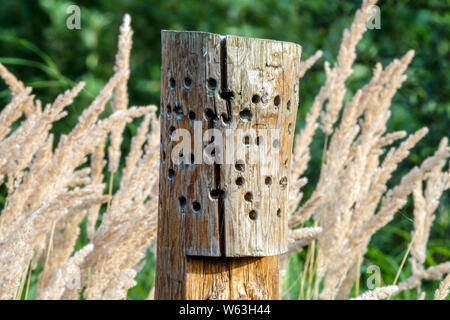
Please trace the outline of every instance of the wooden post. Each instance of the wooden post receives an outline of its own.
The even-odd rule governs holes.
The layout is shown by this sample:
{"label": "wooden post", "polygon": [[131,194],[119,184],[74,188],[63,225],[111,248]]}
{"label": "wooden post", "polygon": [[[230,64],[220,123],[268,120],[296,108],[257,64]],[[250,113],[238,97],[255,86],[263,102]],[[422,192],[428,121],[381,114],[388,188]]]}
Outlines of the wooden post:
{"label": "wooden post", "polygon": [[288,177],[298,101],[299,71],[301,47],[292,43],[197,32],[162,31],[161,106],[161,158],[156,283],[155,299],[279,299],[278,255],[287,252],[287,215]]}

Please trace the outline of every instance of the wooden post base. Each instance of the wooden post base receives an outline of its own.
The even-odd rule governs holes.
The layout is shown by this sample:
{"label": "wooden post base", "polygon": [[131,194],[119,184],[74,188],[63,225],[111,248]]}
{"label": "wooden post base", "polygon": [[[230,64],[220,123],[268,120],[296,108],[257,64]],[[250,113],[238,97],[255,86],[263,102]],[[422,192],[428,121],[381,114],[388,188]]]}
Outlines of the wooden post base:
{"label": "wooden post base", "polygon": [[165,283],[162,285],[156,285],[155,299],[178,299],[201,300],[252,300],[279,299],[279,279],[278,256],[270,256],[272,257],[253,258],[255,257],[243,258],[221,258],[199,257],[186,257],[185,271],[184,275],[178,273],[179,279],[174,278],[167,272],[163,272],[164,280],[160,277],[156,279]]}

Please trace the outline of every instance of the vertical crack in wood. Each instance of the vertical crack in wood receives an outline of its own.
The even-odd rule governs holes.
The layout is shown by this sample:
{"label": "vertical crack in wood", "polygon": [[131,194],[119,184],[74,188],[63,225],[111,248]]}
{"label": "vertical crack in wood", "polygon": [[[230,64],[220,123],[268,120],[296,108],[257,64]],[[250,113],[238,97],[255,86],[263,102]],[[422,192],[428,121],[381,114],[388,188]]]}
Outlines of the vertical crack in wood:
{"label": "vertical crack in wood", "polygon": [[[226,250],[225,227],[225,211],[224,200],[225,192],[220,192],[221,188],[220,183],[221,171],[221,167],[219,163],[215,163],[214,171],[216,184],[216,188],[219,192],[218,197],[218,209],[219,237],[219,241],[221,256],[225,258]],[[222,37],[220,43],[220,87],[221,93],[227,91],[227,64],[226,58],[227,54],[226,49],[226,37]],[[226,100],[227,112],[227,119],[231,119],[231,102],[228,100]],[[221,154],[222,158],[223,158],[224,154]]]}

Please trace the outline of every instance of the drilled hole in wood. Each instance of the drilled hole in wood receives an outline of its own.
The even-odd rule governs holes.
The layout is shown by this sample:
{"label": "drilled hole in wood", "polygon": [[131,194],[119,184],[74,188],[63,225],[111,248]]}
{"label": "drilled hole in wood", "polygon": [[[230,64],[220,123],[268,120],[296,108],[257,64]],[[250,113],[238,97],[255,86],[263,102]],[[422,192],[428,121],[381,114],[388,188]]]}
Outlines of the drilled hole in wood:
{"label": "drilled hole in wood", "polygon": [[251,142],[251,137],[248,135],[247,135],[243,138],[243,142],[245,145],[249,145]]}
{"label": "drilled hole in wood", "polygon": [[282,209],[278,208],[277,213],[277,217],[281,217],[281,210]]}
{"label": "drilled hole in wood", "polygon": [[162,153],[162,162],[164,163],[166,160],[166,154],[164,150]]}
{"label": "drilled hole in wood", "polygon": [[244,109],[239,113],[240,117],[243,121],[250,121],[252,118],[252,113],[250,109],[246,108]]}
{"label": "drilled hole in wood", "polygon": [[281,99],[279,95],[277,95],[276,97],[275,95],[274,102],[275,106],[279,106],[281,101]]}
{"label": "drilled hole in wood", "polygon": [[196,113],[193,111],[189,111],[188,116],[190,120],[194,121],[196,118]]}
{"label": "drilled hole in wood", "polygon": [[199,213],[201,209],[201,206],[199,202],[198,201],[194,201],[192,204],[192,208],[195,213]]}
{"label": "drilled hole in wood", "polygon": [[184,86],[186,89],[190,89],[191,88],[192,82],[191,78],[187,77],[184,80]]}
{"label": "drilled hole in wood", "polygon": [[172,109],[170,104],[168,104],[166,108],[166,114],[168,118],[170,118],[172,114]]}
{"label": "drilled hole in wood", "polygon": [[290,111],[291,107],[291,102],[292,101],[288,100],[287,105],[287,110]]}
{"label": "drilled hole in wood", "polygon": [[195,163],[195,158],[194,153],[191,153],[190,156],[190,163],[193,164]]}
{"label": "drilled hole in wood", "polygon": [[251,210],[249,213],[249,218],[252,220],[256,220],[258,215],[256,211],[255,210]]}
{"label": "drilled hole in wood", "polygon": [[291,134],[292,132],[292,123],[289,123],[288,128],[288,133]]}
{"label": "drilled hole in wood", "polygon": [[244,185],[245,181],[246,180],[242,177],[238,177],[235,181],[236,185],[240,186]]}
{"label": "drilled hole in wood", "polygon": [[256,104],[260,102],[261,101],[261,97],[257,94],[256,94],[252,96],[252,103]]}
{"label": "drilled hole in wood", "polygon": [[182,119],[184,115],[182,107],[180,105],[176,105],[174,109],[174,113],[176,118],[178,119]]}
{"label": "drilled hole in wood", "polygon": [[287,181],[288,183],[287,176],[286,178],[285,176],[281,178],[279,182],[279,183],[283,189],[284,188],[287,186]]}
{"label": "drilled hole in wood", "polygon": [[168,171],[168,178],[169,180],[173,180],[175,176],[175,170],[173,168],[169,168]]}
{"label": "drilled hole in wood", "polygon": [[235,165],[235,169],[238,171],[243,172],[245,169],[245,164],[242,160],[238,160]]}
{"label": "drilled hole in wood", "polygon": [[169,86],[171,90],[175,90],[175,87],[176,83],[174,78],[172,76],[169,80]]}
{"label": "drilled hole in wood", "polygon": [[183,209],[186,207],[186,197],[182,196],[181,195],[178,199],[180,208]]}
{"label": "drilled hole in wood", "polygon": [[205,115],[205,119],[211,121],[209,120],[214,120],[216,118],[216,114],[215,113],[211,108],[207,108],[204,113]]}
{"label": "drilled hole in wood", "polygon": [[266,176],[265,179],[265,184],[267,185],[271,185],[272,183],[272,178],[270,176]]}
{"label": "drilled hole in wood", "polygon": [[278,148],[280,145],[280,143],[278,139],[275,139],[273,142],[273,146],[274,148]]}
{"label": "drilled hole in wood", "polygon": [[262,142],[263,139],[262,136],[257,136],[256,139],[255,144],[259,146]]}
{"label": "drilled hole in wood", "polygon": [[221,189],[214,189],[210,191],[210,195],[211,199],[215,200],[220,198],[224,198],[225,196],[225,191]]}
{"label": "drilled hole in wood", "polygon": [[249,202],[252,202],[253,198],[253,194],[251,192],[247,192],[244,196],[244,199]]}
{"label": "drilled hole in wood", "polygon": [[212,91],[216,90],[217,86],[217,80],[213,78],[208,78],[207,82],[207,86],[209,90],[214,90]]}
{"label": "drilled hole in wood", "polygon": [[169,129],[169,138],[172,139],[173,139],[174,135],[174,133],[176,129],[174,126],[171,126]]}
{"label": "drilled hole in wood", "polygon": [[227,125],[231,123],[231,117],[229,117],[226,113],[222,113],[221,116],[222,122]]}

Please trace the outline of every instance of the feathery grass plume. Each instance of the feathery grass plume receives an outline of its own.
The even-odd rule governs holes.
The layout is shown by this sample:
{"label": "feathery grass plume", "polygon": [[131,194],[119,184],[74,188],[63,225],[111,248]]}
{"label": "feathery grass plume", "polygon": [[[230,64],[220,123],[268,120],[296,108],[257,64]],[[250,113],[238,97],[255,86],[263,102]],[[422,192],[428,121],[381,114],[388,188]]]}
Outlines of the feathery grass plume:
{"label": "feathery grass plume", "polygon": [[[116,55],[116,63],[114,69],[115,73],[121,73],[122,77],[116,87],[112,106],[113,112],[121,110],[126,110],[128,107],[128,81],[130,72],[129,69],[129,62],[132,45],[132,39],[133,31],[130,26],[131,20],[130,16],[127,13],[124,17],[122,26],[120,28],[120,32],[118,42],[118,52]],[[122,133],[125,127],[126,122],[122,122],[117,126],[116,130],[112,131],[110,145],[108,150],[109,156],[109,161],[108,165],[110,173],[115,173],[118,169],[120,158],[120,147],[122,140]]]}
{"label": "feathery grass plume", "polygon": [[[82,288],[70,288],[61,293],[61,270],[68,263],[80,231],[79,224],[88,211],[93,222],[100,206],[109,198],[103,195],[104,188],[102,171],[105,163],[102,152],[107,135],[134,118],[151,113],[155,118],[156,107],[131,108],[117,111],[107,118],[99,120],[99,117],[117,85],[121,82],[126,73],[120,70],[114,75],[87,109],[81,115],[78,123],[70,133],[62,136],[55,150],[53,150],[53,136],[49,133],[53,123],[66,115],[65,107],[71,104],[83,87],[83,83],[57,97],[54,103],[42,110],[40,102],[30,95],[30,89],[20,89],[19,81],[2,66],[1,73],[13,90],[18,91],[10,105],[3,109],[0,115],[0,154],[2,175],[7,177],[8,198],[0,218],[0,270],[1,274],[0,297],[5,299],[19,296],[29,265],[32,272],[37,266],[36,261],[41,260],[44,268],[39,275],[37,294],[45,298],[67,297],[76,298]],[[135,211],[136,218],[130,222],[139,234],[140,243],[136,243],[137,239],[129,239],[130,250],[135,250],[136,246],[144,251],[146,243],[154,238],[156,227],[155,214],[149,215],[150,220],[146,219],[144,212],[155,212],[155,196],[153,185],[157,179],[151,179],[143,184],[144,176],[150,176],[150,171],[145,171],[146,162],[137,155],[142,164],[130,160],[130,166],[141,167],[137,174],[140,178],[141,185],[150,189],[145,195],[151,195],[152,199],[139,207],[132,203],[126,211]],[[156,139],[152,136],[151,146],[147,147],[145,160],[159,163],[158,153],[154,153]],[[19,125],[17,129],[11,132],[10,125],[24,113],[26,117]],[[139,258],[131,259],[130,263],[133,267],[143,255],[135,253]],[[129,167],[130,179],[135,179],[134,168]],[[26,114],[25,109],[31,103],[33,112]],[[85,257],[92,249],[90,244],[83,252]],[[91,154],[91,168],[82,167],[87,163]],[[154,126],[155,131],[159,138],[159,127]],[[91,237],[94,238],[95,229],[91,228]],[[154,170],[156,166],[148,166],[149,170]]]}
{"label": "feathery grass plume", "polygon": [[57,269],[50,285],[46,289],[46,290],[39,294],[38,299],[45,300],[56,300],[60,299],[63,295],[66,288],[70,288],[77,287],[80,282],[80,267],[79,267],[84,260],[87,255],[93,250],[93,246],[94,245],[90,244],[76,252],[74,256],[68,259],[61,267]]}
{"label": "feathery grass plume", "polygon": [[[334,124],[342,107],[343,100],[346,90],[345,82],[353,71],[352,66],[356,58],[356,46],[361,39],[364,33],[367,29],[366,25],[373,14],[373,7],[377,2],[377,0],[364,0],[361,9],[356,12],[353,22],[349,30],[344,30],[343,37],[340,47],[339,52],[335,66],[327,72],[328,93],[327,94],[328,102],[326,108],[326,112],[322,113],[322,127],[326,135],[331,135]],[[324,68],[329,68],[327,63]]]}
{"label": "feathery grass plume", "polygon": [[[302,194],[300,191],[301,186],[298,180],[306,169],[310,158],[309,147],[312,141],[313,135],[318,127],[317,120],[321,113],[323,104],[328,100],[327,108],[326,112],[322,112],[322,128],[327,137],[331,134],[333,126],[342,107],[343,98],[345,94],[345,82],[352,72],[352,66],[356,56],[355,49],[357,44],[366,30],[366,23],[371,18],[372,12],[372,6],[378,1],[374,0],[364,0],[361,9],[356,14],[350,30],[345,30],[343,34],[343,39],[340,47],[337,62],[332,69],[326,61],[324,65],[326,76],[326,80],[324,85],[320,89],[306,117],[306,122],[305,126],[300,133],[296,134],[291,169],[291,183],[289,199],[289,207],[292,211],[301,200]],[[312,57],[302,64],[302,76],[307,69],[311,65],[321,56],[320,50]],[[325,143],[324,149],[326,149],[328,143]]]}
{"label": "feathery grass plume", "polygon": [[439,287],[435,292],[434,296],[434,300],[445,300],[448,295],[450,286],[450,272],[441,282]]}
{"label": "feathery grass plume", "polygon": [[301,79],[310,68],[322,57],[323,53],[321,50],[317,50],[313,56],[309,57],[306,61],[302,61],[300,64],[299,78]]}
{"label": "feathery grass plume", "polygon": [[[326,62],[325,67],[327,79],[315,99],[307,118],[305,127],[296,138],[291,174],[293,186],[298,182],[309,161],[309,148],[315,129],[318,114],[324,102],[328,100],[326,112],[322,113],[322,129],[327,137],[324,148],[323,160],[319,181],[309,200],[298,208],[302,193],[295,187],[291,190],[289,207],[294,214],[289,221],[289,227],[293,228],[299,224],[303,223],[314,213],[315,225],[323,229],[317,240],[317,261],[312,253],[309,268],[315,269],[315,275],[311,273],[310,278],[315,277],[314,291],[317,297],[323,280],[322,299],[347,298],[358,270],[358,261],[366,252],[368,243],[373,234],[391,220],[396,212],[405,204],[406,198],[413,190],[413,185],[424,179],[440,163],[449,157],[439,151],[423,163],[420,168],[416,168],[406,175],[398,186],[391,190],[387,190],[387,183],[400,162],[408,156],[410,150],[428,131],[425,127],[409,137],[397,148],[391,148],[381,162],[386,148],[397,140],[406,137],[405,131],[386,133],[386,124],[390,116],[389,110],[393,96],[406,79],[405,71],[415,52],[409,51],[400,60],[396,59],[384,69],[379,63],[375,66],[372,79],[362,88],[343,107],[343,93],[345,93],[345,81],[352,72],[351,67],[355,58],[355,47],[365,30],[365,25],[371,14],[371,7],[375,2],[364,1],[361,10],[357,12],[350,31],[345,31],[337,63],[332,70]],[[333,127],[342,108],[342,117],[334,130]],[[441,185],[445,185],[447,180],[442,178]],[[304,243],[296,247],[301,250]]]}
{"label": "feathery grass plume", "polygon": [[[159,157],[159,124],[156,117],[156,107],[152,107],[150,114],[144,121],[138,131],[138,135],[133,138],[131,152],[128,156],[120,188],[113,196],[110,209],[105,215],[92,241],[96,249],[89,255],[83,267],[85,271],[92,267],[91,276],[87,284],[85,295],[86,299],[101,299],[116,286],[115,282],[121,270],[130,269],[136,266],[144,256],[145,250],[156,235],[157,213],[157,196]],[[143,136],[148,131],[148,122],[152,120],[152,130],[147,139],[147,143],[142,151]],[[120,285],[124,288],[125,284],[133,284],[129,280]]]}
{"label": "feathery grass plume", "polygon": [[[378,85],[377,92],[372,88],[376,82],[371,81],[368,86],[357,92],[351,101],[345,106],[341,121],[331,138],[325,157],[325,161],[321,170],[321,177],[311,198],[325,195],[316,212],[315,219],[325,229],[318,240],[318,249],[316,287],[324,276],[331,262],[338,258],[349,238],[354,237],[354,232],[373,215],[382,194],[385,190],[385,184],[390,177],[397,164],[408,155],[408,151],[426,132],[425,128],[408,139],[396,152],[393,157],[387,156],[383,163],[379,166],[379,158],[384,152],[376,143],[382,136],[385,130],[389,112],[386,107],[380,108],[382,104],[387,105],[384,92],[388,89]],[[392,62],[399,67],[390,74],[391,80],[385,80],[397,85],[405,79],[401,76],[410,60],[408,54],[402,63]],[[360,131],[359,116],[363,116],[362,125],[366,121],[364,117],[376,114],[371,123]],[[366,92],[371,92],[373,97],[370,104],[363,105],[364,109],[360,108]],[[383,173],[381,182],[376,180],[378,173]],[[391,98],[393,93],[389,90]],[[346,257],[350,261],[355,261]]]}
{"label": "feathery grass plume", "polygon": [[415,266],[417,267],[422,266],[425,261],[426,255],[426,248],[432,223],[433,223],[435,217],[434,212],[439,204],[439,200],[445,190],[448,188],[449,174],[442,171],[447,162],[447,159],[450,155],[450,151],[447,138],[443,138],[438,149],[443,155],[439,163],[436,164],[425,178],[426,188],[424,191],[422,181],[417,182],[413,192],[414,200],[414,231],[411,237],[414,239],[411,250],[412,257],[415,261]]}
{"label": "feathery grass plume", "polygon": [[23,91],[25,90],[25,88],[24,84],[13,75],[4,65],[0,63],[0,76],[5,82],[8,86],[10,90],[12,95],[15,96],[19,94]]}
{"label": "feathery grass plume", "polygon": [[[103,170],[106,164],[106,160],[104,160],[105,154],[105,138],[96,146],[94,151],[92,154],[90,164],[91,168],[91,172],[92,182],[99,183],[103,181]],[[88,212],[87,229],[88,236],[91,241],[94,235],[96,224],[101,206],[97,205],[90,208]]]}
{"label": "feathery grass plume", "polygon": [[394,285],[393,286],[389,286],[377,288],[373,290],[365,292],[360,296],[353,299],[351,300],[383,300],[387,299],[397,292],[398,291],[398,287]]}

